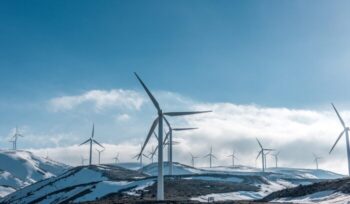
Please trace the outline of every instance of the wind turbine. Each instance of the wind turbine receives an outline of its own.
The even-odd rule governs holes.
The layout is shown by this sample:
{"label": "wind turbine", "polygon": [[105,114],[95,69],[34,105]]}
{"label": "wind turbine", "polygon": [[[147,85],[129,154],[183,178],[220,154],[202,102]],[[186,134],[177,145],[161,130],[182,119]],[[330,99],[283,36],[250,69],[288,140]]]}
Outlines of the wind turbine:
{"label": "wind turbine", "polygon": [[133,157],[134,159],[137,158],[135,159],[140,160],[140,168],[144,167],[143,166],[143,156],[147,158],[149,157],[142,152],[142,147],[143,147],[141,143],[141,152]]}
{"label": "wind turbine", "polygon": [[235,167],[235,159],[237,159],[236,155],[235,157],[235,152],[233,148],[232,153],[233,154],[227,156],[232,158],[232,167]]}
{"label": "wind turbine", "polygon": [[316,166],[316,170],[318,170],[318,161],[323,158],[321,157],[320,157],[313,153],[314,159]]}
{"label": "wind turbine", "polygon": [[348,173],[350,177],[350,155],[349,138],[349,127],[346,126],[343,120],[335,107],[333,103],[332,104],[332,105],[344,129],[343,130],[338,137],[335,143],[332,147],[329,153],[330,154],[344,133],[345,133],[346,145],[347,152],[348,166]]}
{"label": "wind turbine", "polygon": [[153,165],[154,162],[154,157],[156,153],[156,149],[152,146],[152,149],[149,153],[148,159],[149,158],[151,161]]}
{"label": "wind turbine", "polygon": [[157,125],[158,125],[158,167],[157,188],[157,200],[164,200],[164,185],[163,164],[163,120],[164,116],[181,116],[202,113],[209,112],[211,111],[205,111],[183,112],[163,112],[159,104],[155,98],[143,82],[139,76],[135,73],[134,73],[138,80],[141,84],[149,97],[151,100],[157,111],[158,116],[154,121],[147,136],[143,146],[139,155],[139,157],[141,156],[142,158],[142,153],[149,140]]}
{"label": "wind turbine", "polygon": [[[256,160],[258,159],[261,154],[262,160],[262,169],[263,173],[265,171],[266,163],[266,158],[265,158],[269,151],[275,151],[272,149],[263,148],[263,147],[258,139],[256,138],[257,141],[261,149],[259,152],[259,153],[256,158]],[[268,151],[266,154],[265,151]]]}
{"label": "wind turbine", "polygon": [[13,140],[9,142],[12,142],[13,144],[13,150],[17,150],[17,141],[19,137],[25,137],[23,135],[19,133],[18,128],[16,125],[15,134],[13,136]]}
{"label": "wind turbine", "polygon": [[216,156],[212,154],[212,147],[211,145],[210,152],[210,153],[203,157],[209,157],[210,167],[211,169],[212,167],[212,158],[218,159],[215,157]]}
{"label": "wind turbine", "polygon": [[172,138],[173,132],[174,131],[185,131],[197,129],[199,128],[172,128],[170,124],[166,118],[164,116],[164,119],[169,129],[168,134],[167,132],[165,139],[165,143],[169,138],[168,147],[168,154],[169,160],[168,158],[169,164],[169,175],[172,175],[173,169],[173,155],[172,157],[173,151],[173,145],[174,143]]}
{"label": "wind turbine", "polygon": [[81,162],[83,166],[84,164],[84,162],[88,159],[85,159],[82,155],[81,157]]}
{"label": "wind turbine", "polygon": [[195,167],[195,159],[200,157],[196,156],[194,156],[190,151],[191,159],[192,167]]}
{"label": "wind turbine", "polygon": [[104,148],[103,146],[94,139],[94,123],[92,129],[92,134],[90,138],[84,142],[79,145],[80,146],[89,142],[90,142],[90,146],[89,157],[89,165],[91,165],[92,161],[92,144],[94,143],[98,145],[103,148]]}
{"label": "wind turbine", "polygon": [[106,150],[105,149],[104,147],[102,150],[100,150],[96,149],[96,150],[98,153],[98,164],[100,164],[101,153]]}
{"label": "wind turbine", "polygon": [[112,159],[114,159],[116,164],[119,162],[119,153],[117,153],[117,155]]}
{"label": "wind turbine", "polygon": [[272,155],[274,157],[275,161],[275,168],[279,167],[278,166],[278,157],[280,153],[280,151],[278,151],[278,152]]}

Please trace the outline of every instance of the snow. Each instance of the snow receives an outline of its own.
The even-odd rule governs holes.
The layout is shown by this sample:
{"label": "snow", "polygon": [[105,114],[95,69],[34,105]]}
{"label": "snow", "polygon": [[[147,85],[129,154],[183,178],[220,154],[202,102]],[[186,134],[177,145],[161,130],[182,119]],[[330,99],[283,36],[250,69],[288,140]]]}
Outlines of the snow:
{"label": "snow", "polygon": [[29,152],[20,150],[14,151],[10,151],[0,150],[0,196],[2,197],[14,191],[34,183],[41,180],[55,176],[62,173],[70,167],[66,165],[58,163],[48,159],[46,159],[36,156]]}
{"label": "snow", "polygon": [[336,192],[332,190],[328,190],[326,191],[322,191],[311,194],[305,196],[290,198],[284,198],[273,200],[275,202],[282,202],[301,203],[315,203],[326,204],[330,203],[337,204],[341,204],[350,202],[350,195],[337,192]]}
{"label": "snow", "polygon": [[110,181],[106,181],[98,183],[92,192],[81,197],[75,200],[75,202],[82,202],[94,200],[98,199],[109,194],[118,192],[123,189],[133,188],[135,188],[127,192],[129,195],[134,194],[132,195],[136,195],[135,191],[143,189],[150,185],[151,185],[155,182],[154,181],[146,180],[141,180],[139,181],[128,182],[124,181],[116,182]]}

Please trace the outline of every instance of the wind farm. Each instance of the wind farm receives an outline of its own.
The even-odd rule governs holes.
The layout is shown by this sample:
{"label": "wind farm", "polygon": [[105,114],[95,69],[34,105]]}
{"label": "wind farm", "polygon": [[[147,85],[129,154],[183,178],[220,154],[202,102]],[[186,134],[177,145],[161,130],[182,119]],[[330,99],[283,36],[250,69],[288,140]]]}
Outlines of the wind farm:
{"label": "wind farm", "polygon": [[134,1],[106,0],[44,1],[28,2],[16,0],[3,0],[0,4],[0,204],[64,204],[68,203],[99,204],[152,204],[229,203],[246,204],[287,203],[350,203],[350,146],[349,137],[350,107],[347,80],[349,75],[350,31],[350,1],[225,1],[221,0],[213,1]]}

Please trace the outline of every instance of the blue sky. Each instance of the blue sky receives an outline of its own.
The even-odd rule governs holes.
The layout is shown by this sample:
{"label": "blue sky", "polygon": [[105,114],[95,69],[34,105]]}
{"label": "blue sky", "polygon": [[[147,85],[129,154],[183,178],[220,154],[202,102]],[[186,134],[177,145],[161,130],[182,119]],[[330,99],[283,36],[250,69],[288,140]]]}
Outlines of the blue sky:
{"label": "blue sky", "polygon": [[[97,122],[97,129],[103,132],[101,139],[107,142],[113,141],[114,131],[123,136],[114,141],[121,141],[126,138],[143,137],[152,119],[153,110],[146,98],[143,106],[139,109],[130,109],[120,106],[96,111],[96,107],[87,105],[73,110],[54,111],[50,103],[53,99],[68,96],[82,96],[92,90],[131,90],[144,95],[132,72],[137,71],[149,86],[158,93],[167,106],[187,109],[202,104],[228,103],[245,105],[256,104],[256,106],[323,111],[331,111],[329,103],[333,101],[341,106],[344,111],[349,105],[348,84],[350,57],[350,17],[348,1],[204,1],[75,1],[0,1],[0,134],[5,138],[10,134],[10,130],[17,124],[28,134],[37,135],[51,135],[63,134],[74,135],[75,141],[63,141],[61,145],[70,145],[83,139],[89,132],[92,121]],[[29,139],[22,144],[25,148],[34,147],[38,148],[55,146],[51,143],[30,143]],[[128,124],[112,123],[113,119],[124,114],[132,120]],[[140,128],[131,131],[128,126],[137,123]],[[90,103],[97,102],[92,98],[84,100]],[[176,101],[171,98],[172,94],[176,94]],[[1,148],[9,144],[1,144]]]}

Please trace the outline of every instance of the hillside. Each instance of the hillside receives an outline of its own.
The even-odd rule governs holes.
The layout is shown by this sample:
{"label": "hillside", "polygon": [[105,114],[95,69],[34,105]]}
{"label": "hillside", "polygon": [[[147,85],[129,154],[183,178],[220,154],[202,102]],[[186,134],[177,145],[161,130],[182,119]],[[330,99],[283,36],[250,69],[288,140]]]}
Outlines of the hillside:
{"label": "hillside", "polygon": [[0,150],[0,196],[2,197],[17,190],[41,180],[49,178],[60,174],[70,168],[69,166],[47,159],[40,157],[36,156],[30,152],[26,151],[16,150],[18,151],[8,151]]}
{"label": "hillside", "polygon": [[[71,169],[56,177],[49,178],[26,187],[3,198],[0,202],[5,203],[47,203],[86,202],[91,201],[105,203],[117,201],[120,202],[127,202],[141,200],[154,200],[156,193],[156,173],[157,163],[145,166],[140,170],[136,171],[124,168],[117,165],[82,166]],[[167,199],[176,200],[189,200],[203,202],[207,201],[211,197],[217,201],[240,200],[255,200],[260,199],[276,191],[301,185],[310,184],[327,179],[339,178],[343,176],[330,172],[321,170],[291,169],[282,168],[273,170],[269,168],[269,172],[263,173],[254,170],[249,172],[247,167],[242,167],[233,169],[229,167],[224,167],[209,169],[200,169],[176,163],[174,163],[174,176],[165,176],[165,195]],[[165,163],[165,172],[167,172],[167,163]]]}

